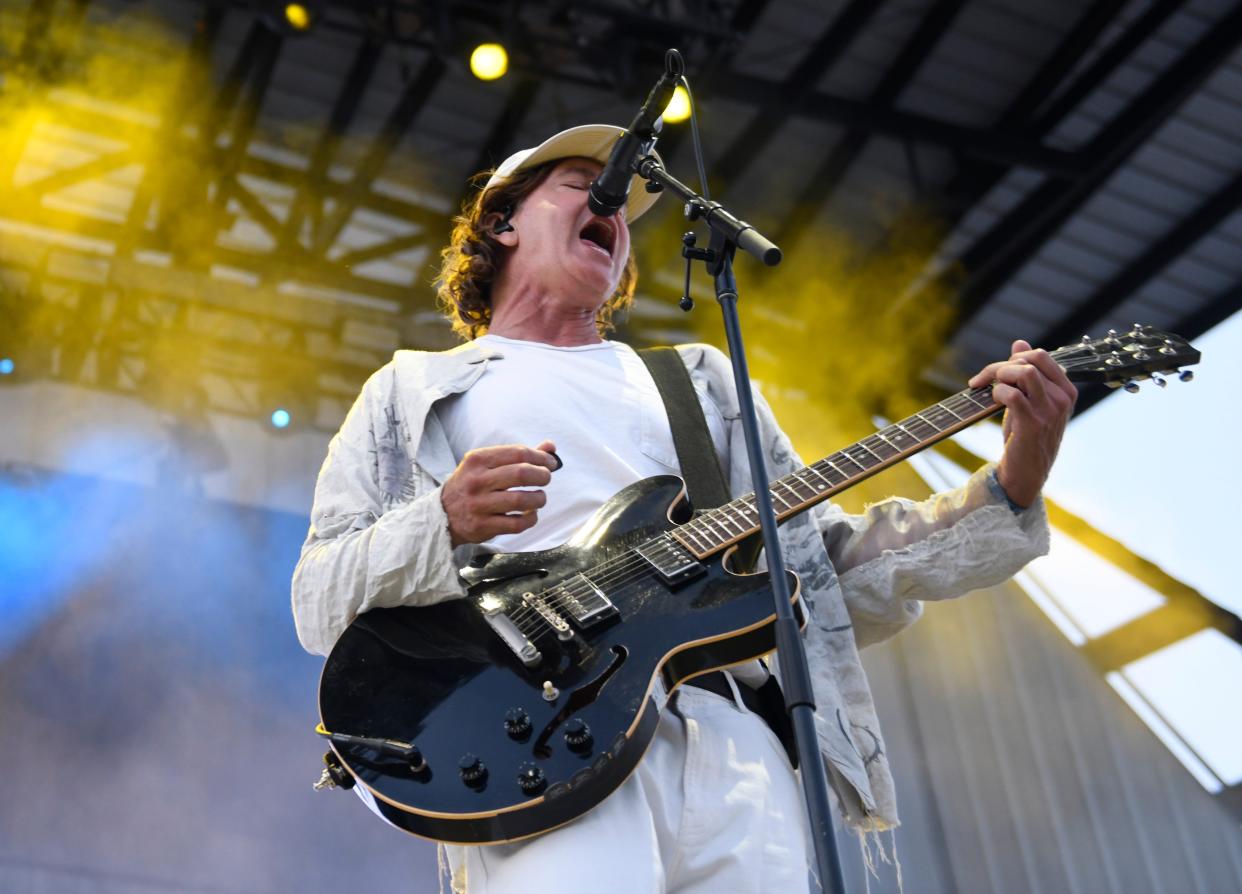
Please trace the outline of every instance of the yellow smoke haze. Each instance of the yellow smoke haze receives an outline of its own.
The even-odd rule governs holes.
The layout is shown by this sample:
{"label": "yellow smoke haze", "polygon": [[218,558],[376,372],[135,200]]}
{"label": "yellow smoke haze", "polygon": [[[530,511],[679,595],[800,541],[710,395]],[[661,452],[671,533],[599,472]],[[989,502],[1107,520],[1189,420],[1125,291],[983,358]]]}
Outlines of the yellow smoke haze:
{"label": "yellow smoke haze", "polygon": [[[27,43],[25,9],[0,11],[0,48],[6,61],[0,103],[0,350],[20,354],[18,372],[133,392],[164,410],[201,409],[204,396],[216,409],[247,414],[266,391],[311,405],[331,377],[316,368],[317,360],[351,363],[345,376],[330,380],[339,401],[325,413],[324,427],[334,428],[369,369],[384,362],[385,352],[341,348],[344,317],[396,331],[401,321],[392,308],[343,308],[328,302],[306,302],[277,290],[295,271],[314,284],[314,270],[300,244],[279,252],[270,233],[253,222],[255,212],[283,225],[289,214],[294,190],[269,181],[258,184],[229,157],[234,126],[243,114],[246,93],[215,122],[212,104],[221,91],[210,69],[190,53],[191,34],[171,31],[157,18],[135,9],[109,21],[88,16],[74,29],[53,13],[45,39],[33,51]],[[305,156],[323,128],[322,120],[257,128],[252,139]],[[222,183],[249,187],[258,208],[242,208],[236,195],[218,193]],[[373,134],[358,134],[357,142],[368,143]],[[207,132],[225,135],[215,145]]]}
{"label": "yellow smoke haze", "polygon": [[[816,230],[790,246],[782,263],[777,268],[763,268],[746,257],[737,260],[742,328],[752,375],[805,461],[812,462],[875,431],[874,416],[896,420],[942,397],[919,378],[923,371],[942,350],[955,306],[949,291],[931,297],[925,291],[917,302],[902,300],[944,235],[938,222],[917,213],[907,213],[889,228],[881,245],[861,246],[845,232]],[[840,496],[840,501],[852,508],[894,492],[916,496],[922,485],[905,466],[898,466]],[[725,347],[719,308],[702,300],[692,316],[702,339]]]}

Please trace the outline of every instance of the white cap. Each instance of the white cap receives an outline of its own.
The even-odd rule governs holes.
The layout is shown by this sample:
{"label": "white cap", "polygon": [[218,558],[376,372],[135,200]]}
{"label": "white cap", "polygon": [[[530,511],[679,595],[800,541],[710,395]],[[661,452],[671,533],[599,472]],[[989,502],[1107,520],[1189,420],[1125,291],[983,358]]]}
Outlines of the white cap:
{"label": "white cap", "polygon": [[[551,137],[536,147],[516,152],[499,165],[484,187],[484,192],[518,172],[552,160],[575,157],[584,157],[606,164],[614,144],[624,132],[622,128],[612,125],[590,124],[570,128]],[[660,194],[647,192],[643,178],[634,175],[626,204],[626,220],[631,224],[657,200]]]}

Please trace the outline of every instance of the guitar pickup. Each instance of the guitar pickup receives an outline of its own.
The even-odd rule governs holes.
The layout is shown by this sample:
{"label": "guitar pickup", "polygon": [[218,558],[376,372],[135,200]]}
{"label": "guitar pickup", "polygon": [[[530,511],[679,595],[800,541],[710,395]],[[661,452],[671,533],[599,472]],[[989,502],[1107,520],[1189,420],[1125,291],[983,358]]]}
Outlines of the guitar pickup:
{"label": "guitar pickup", "polygon": [[635,550],[656,572],[666,585],[672,586],[687,581],[705,573],[706,567],[691,554],[667,536],[661,536],[638,546]]}

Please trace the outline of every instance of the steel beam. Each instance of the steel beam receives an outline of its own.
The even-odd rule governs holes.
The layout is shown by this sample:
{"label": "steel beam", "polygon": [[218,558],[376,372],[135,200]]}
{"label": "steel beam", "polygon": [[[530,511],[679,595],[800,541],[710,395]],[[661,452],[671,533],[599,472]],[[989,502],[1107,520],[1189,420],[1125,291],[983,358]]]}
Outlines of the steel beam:
{"label": "steel beam", "polygon": [[303,184],[299,186],[278,242],[278,251],[285,249],[298,240],[307,207],[312,208],[316,225],[320,219],[322,203],[315,201],[315,192],[324,180],[343,134],[347,131],[372,77],[384,45],[367,36],[360,41],[356,54],[332,109],[327,122],[312,153]]}
{"label": "steel beam", "polygon": [[334,213],[325,220],[316,235],[313,250],[317,255],[324,256],[370,189],[370,185],[380,174],[388,159],[431,95],[447,70],[446,63],[436,55],[430,55],[416,77],[407,87],[386,121],[382,130],[359,164]]}
{"label": "steel beam", "polygon": [[1072,182],[1050,181],[1032,192],[961,256],[969,277],[960,292],[959,330],[982,308],[991,296],[1004,285],[1171,115],[1232,54],[1242,39],[1242,5],[1235,7],[1144,90],[1076,155],[1090,164],[1086,175]]}
{"label": "steel beam", "polygon": [[[846,99],[824,93],[816,93],[804,98],[798,110],[798,115],[899,139],[940,145],[970,157],[978,157],[1009,165],[1019,165],[1069,178],[1076,178],[1083,174],[1085,166],[1081,158],[1073,153],[1040,145],[1034,141],[998,130],[963,126],[909,111],[873,107],[867,102]],[[714,93],[737,102],[759,105],[779,105],[785,102],[782,83],[727,72],[719,77]]]}
{"label": "steel beam", "polygon": [[421,229],[419,232],[396,237],[378,244],[344,253],[333,262],[336,267],[348,270],[354,266],[378,259],[389,257],[411,249],[427,245],[430,235]]}
{"label": "steel beam", "polygon": [[[871,134],[863,130],[851,130],[830,150],[822,163],[806,181],[808,185],[798,197],[777,233],[777,243],[790,243],[796,240],[828,201],[845,174],[866,146]],[[894,62],[869,97],[869,102],[876,107],[892,108],[902,91],[916,73],[960,12],[965,0],[938,0],[929,10]]]}
{"label": "steel beam", "polygon": [[46,61],[44,57],[48,33],[52,27],[54,4],[45,0],[31,0],[27,11],[24,36],[19,53],[20,62],[31,71],[41,70]]}
{"label": "steel beam", "polygon": [[[997,121],[996,128],[1022,134],[1032,140],[1041,140],[1087,96],[1099,87],[1181,4],[1180,0],[1160,0],[1136,20],[1122,35],[1101,51],[1092,63],[1072,80],[1053,102],[1048,102],[1053,93],[1129,0],[1098,0],[1080,18],[1068,35],[1028,82]],[[967,167],[962,167],[942,191],[946,200],[952,203],[950,218],[955,222],[993,188],[1008,171],[1010,167],[979,161]]]}
{"label": "steel beam", "polygon": [[[213,170],[217,177],[216,206],[222,212],[232,184],[240,167],[240,160],[248,154],[248,149],[262,105],[283,46],[283,38],[275,32],[256,23],[262,30],[263,36],[257,49],[244,100],[231,133],[229,146],[218,159],[219,165]],[[210,133],[206,136],[212,140],[211,145],[215,145],[214,136]],[[280,235],[278,231],[272,235],[279,240]]]}
{"label": "steel beam", "polygon": [[16,193],[25,200],[38,201],[45,195],[85,181],[104,176],[113,171],[129,164],[133,161],[133,151],[127,148],[118,151],[104,154],[86,163],[70,168],[60,170],[34,181],[24,184]]}
{"label": "steel beam", "polygon": [[725,184],[734,182],[764,149],[789,117],[798,113],[803,101],[816,92],[819,81],[840,59],[845,50],[883,5],[879,0],[853,0],[833,20],[780,86],[783,102],[759,106],[759,110],[717,160],[711,176]]}
{"label": "steel beam", "polygon": [[1053,325],[1040,339],[1039,344],[1056,345],[1068,343],[1105,318],[1122,303],[1242,207],[1242,171],[1224,187],[1213,194],[1128,266],[1116,274],[1067,316]]}
{"label": "steel beam", "polygon": [[[1043,146],[1024,138],[992,129],[962,126],[904,110],[873,108],[866,103],[816,91],[806,97],[797,112],[798,116],[869,130],[874,133],[947,147],[968,157],[978,157],[1009,165],[1020,165],[1066,177],[1079,177],[1084,169],[1081,160],[1071,153]],[[758,107],[779,107],[788,101],[783,83],[733,72],[721,72],[710,86],[710,95]],[[511,73],[611,92],[615,87],[604,79],[556,69],[532,58],[512,64]],[[431,50],[438,49],[431,40],[399,38],[391,42]],[[345,33],[363,35],[362,28],[343,20],[324,23]],[[567,43],[564,49],[576,49]]]}
{"label": "steel beam", "polygon": [[[331,264],[301,262],[296,265],[283,264],[281,268],[290,278],[311,286],[321,286],[394,303],[402,307],[410,307],[410,289],[356,276]],[[125,225],[98,219],[40,207],[30,209],[22,218],[23,222],[114,243],[123,235]],[[213,261],[263,277],[269,274],[275,260],[272,255],[239,250],[212,244],[209,249]],[[143,230],[134,244],[134,249],[164,252],[169,248],[158,234]]]}
{"label": "steel beam", "polygon": [[[197,21],[183,70],[170,101],[163,110],[155,145],[170,146],[178,142],[182,123],[192,114],[196,98],[207,89],[211,54],[225,17],[225,8],[217,3],[208,3],[202,15]],[[117,245],[118,254],[131,252],[133,242],[146,223],[151,203],[157,191],[157,182],[163,179],[148,166],[136,189],[128,214],[124,235]]]}

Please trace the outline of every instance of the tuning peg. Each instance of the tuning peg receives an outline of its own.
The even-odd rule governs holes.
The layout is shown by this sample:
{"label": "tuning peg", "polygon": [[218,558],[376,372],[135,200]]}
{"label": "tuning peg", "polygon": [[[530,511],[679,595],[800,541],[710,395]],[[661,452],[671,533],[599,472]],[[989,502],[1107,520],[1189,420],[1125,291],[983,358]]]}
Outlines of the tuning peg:
{"label": "tuning peg", "polygon": [[1091,336],[1084,334],[1081,338],[1081,344],[1089,344],[1091,341]]}
{"label": "tuning peg", "polygon": [[1194,377],[1194,372],[1191,370],[1180,370],[1177,374],[1180,381],[1185,382],[1190,382]]}
{"label": "tuning peg", "polygon": [[1157,374],[1153,374],[1151,377],[1152,382],[1157,386],[1164,389],[1167,385],[1167,381],[1161,376]]}
{"label": "tuning peg", "polygon": [[1140,384],[1131,379],[1124,381],[1123,386],[1124,390],[1130,393],[1136,393],[1140,391]]}

